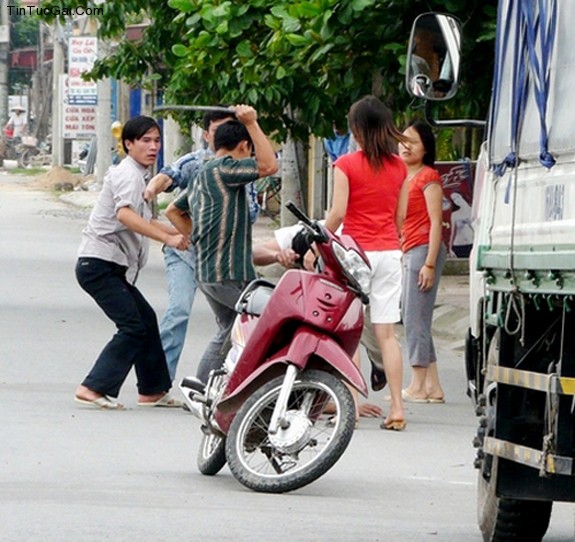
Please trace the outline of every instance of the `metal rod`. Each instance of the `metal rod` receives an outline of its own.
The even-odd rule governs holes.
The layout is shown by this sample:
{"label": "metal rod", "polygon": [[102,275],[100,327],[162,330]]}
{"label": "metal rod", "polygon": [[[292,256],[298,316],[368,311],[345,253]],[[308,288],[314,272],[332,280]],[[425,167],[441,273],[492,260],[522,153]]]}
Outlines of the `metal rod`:
{"label": "metal rod", "polygon": [[425,102],[425,117],[427,122],[434,128],[449,127],[457,127],[480,128],[484,129],[486,126],[486,122],[482,120],[462,119],[436,119],[433,117],[431,103],[428,99]]}
{"label": "metal rod", "polygon": [[230,107],[215,106],[191,105],[161,105],[153,108],[154,113],[158,112],[167,111],[211,111],[222,112],[235,113]]}

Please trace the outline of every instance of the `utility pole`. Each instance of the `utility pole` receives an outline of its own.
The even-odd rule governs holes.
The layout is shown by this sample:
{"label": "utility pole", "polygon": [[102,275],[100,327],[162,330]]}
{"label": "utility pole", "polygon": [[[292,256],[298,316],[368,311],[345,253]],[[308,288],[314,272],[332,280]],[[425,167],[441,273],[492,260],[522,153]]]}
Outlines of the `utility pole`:
{"label": "utility pole", "polygon": [[[97,143],[97,147],[96,172],[98,185],[102,186],[105,174],[112,163],[112,148],[114,143],[111,131],[111,80],[107,78],[97,81],[98,95],[98,99],[96,123]],[[109,46],[105,40],[98,39],[98,58],[102,59],[106,57],[109,52]]]}
{"label": "utility pole", "polygon": [[10,38],[10,22],[8,2],[3,0],[0,4],[0,126],[2,126],[8,121],[8,106],[9,86],[8,82],[9,76],[9,60]]}
{"label": "utility pole", "polygon": [[53,67],[52,90],[52,166],[63,166],[64,160],[64,145],[62,119],[62,104],[63,92],[61,75],[64,74],[65,60],[64,48],[65,42],[65,37],[61,25],[57,22],[53,27]]}

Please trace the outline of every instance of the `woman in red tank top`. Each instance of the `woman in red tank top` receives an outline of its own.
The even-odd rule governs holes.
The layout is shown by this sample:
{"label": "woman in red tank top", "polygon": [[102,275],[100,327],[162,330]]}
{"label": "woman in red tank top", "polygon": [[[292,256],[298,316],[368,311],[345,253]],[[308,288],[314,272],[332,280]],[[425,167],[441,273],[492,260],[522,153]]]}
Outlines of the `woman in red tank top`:
{"label": "woman in red tank top", "polygon": [[394,324],[400,320],[399,308],[401,289],[401,255],[399,233],[407,207],[407,168],[396,152],[397,143],[409,141],[394,126],[390,110],[375,96],[366,96],[352,105],[348,117],[350,129],[361,150],[340,157],[335,163],[332,206],[326,220],[326,227],[334,232],[343,221],[343,233],[353,236],[366,252],[372,267],[372,283],[369,309],[374,331],[381,350],[391,396],[391,402],[388,414],[381,426],[385,429],[402,430],[406,426],[402,397],[402,359],[400,347],[395,334]]}
{"label": "woman in red tank top", "polygon": [[411,384],[402,392],[403,401],[423,403],[444,403],[444,393],[438,377],[437,360],[432,333],[432,319],[439,282],[446,257],[446,249],[442,242],[442,203],[443,193],[440,175],[434,167],[435,159],[435,140],[431,128],[424,121],[418,120],[411,123],[403,134],[411,138],[411,143],[400,144],[399,152],[408,169],[409,195],[407,213],[402,229],[403,271],[402,300],[401,304],[408,360],[412,368]]}

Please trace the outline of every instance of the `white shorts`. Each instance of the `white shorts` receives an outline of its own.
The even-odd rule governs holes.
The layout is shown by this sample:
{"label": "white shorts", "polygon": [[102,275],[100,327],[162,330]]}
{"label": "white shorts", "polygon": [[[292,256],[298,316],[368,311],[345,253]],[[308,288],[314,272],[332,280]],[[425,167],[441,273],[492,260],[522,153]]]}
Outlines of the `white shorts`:
{"label": "white shorts", "polygon": [[402,277],[401,257],[403,253],[399,250],[391,250],[387,251],[365,251],[372,268],[372,277],[369,309],[371,317],[372,324],[392,324],[400,321],[400,305]]}

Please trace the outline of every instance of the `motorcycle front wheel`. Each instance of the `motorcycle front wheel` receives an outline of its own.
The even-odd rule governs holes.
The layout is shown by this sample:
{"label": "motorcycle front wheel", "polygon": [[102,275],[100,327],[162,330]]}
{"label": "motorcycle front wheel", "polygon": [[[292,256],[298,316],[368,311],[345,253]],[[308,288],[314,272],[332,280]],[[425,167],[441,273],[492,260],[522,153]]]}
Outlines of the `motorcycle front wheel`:
{"label": "motorcycle front wheel", "polygon": [[224,438],[213,433],[204,432],[202,438],[198,452],[197,461],[198,470],[205,475],[215,475],[226,465],[225,444],[225,438]]}
{"label": "motorcycle front wheel", "polygon": [[[279,493],[295,490],[314,481],[330,469],[344,452],[350,441],[355,427],[355,404],[349,389],[332,374],[317,370],[310,370],[302,373],[295,381],[289,397],[284,425],[274,434],[269,433],[269,425],[283,381],[283,376],[268,382],[247,399],[234,418],[226,439],[226,456],[229,467],[236,479],[245,486],[258,492]],[[334,413],[327,417],[323,412],[328,402],[334,405]]]}

